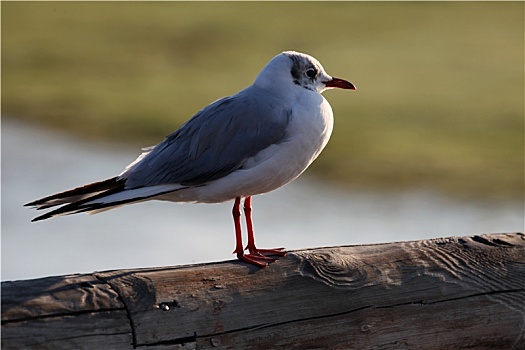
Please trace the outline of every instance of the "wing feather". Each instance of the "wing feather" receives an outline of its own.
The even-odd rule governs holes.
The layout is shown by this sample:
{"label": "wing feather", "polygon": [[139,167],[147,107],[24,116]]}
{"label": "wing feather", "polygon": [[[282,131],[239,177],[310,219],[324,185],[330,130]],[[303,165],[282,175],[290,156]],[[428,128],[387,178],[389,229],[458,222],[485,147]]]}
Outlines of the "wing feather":
{"label": "wing feather", "polygon": [[131,164],[121,176],[126,179],[126,188],[167,184],[181,184],[187,186],[199,185],[225,176],[242,166],[244,161],[273,144],[281,142],[286,136],[286,130],[292,111],[282,108],[282,101],[252,86],[231,97],[221,99],[213,103],[196,114],[178,130],[166,137],[164,141],[141,155],[141,159]]}

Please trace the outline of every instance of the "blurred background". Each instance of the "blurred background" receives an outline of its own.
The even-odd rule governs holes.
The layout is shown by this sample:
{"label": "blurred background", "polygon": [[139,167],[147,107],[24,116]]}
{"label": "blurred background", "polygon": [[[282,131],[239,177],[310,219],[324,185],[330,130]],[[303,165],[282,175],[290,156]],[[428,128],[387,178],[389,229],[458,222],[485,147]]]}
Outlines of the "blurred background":
{"label": "blurred background", "polygon": [[254,199],[254,216],[257,242],[260,247],[284,246],[291,249],[524,230],[524,2],[265,2],[2,2],[2,280],[17,279],[99,270],[206,262],[233,258],[234,238],[230,203],[215,205],[184,205],[154,202],[135,205],[93,216],[79,215],[35,223],[28,222],[38,213],[22,207],[24,203],[56,192],[119,174],[140,152],[140,147],[156,144],[204,106],[250,85],[264,65],[275,55],[284,50],[301,51],[315,56],[330,74],[354,82],[358,91],[326,91],[336,119],[333,137],[323,153],[302,178],[282,189]]}

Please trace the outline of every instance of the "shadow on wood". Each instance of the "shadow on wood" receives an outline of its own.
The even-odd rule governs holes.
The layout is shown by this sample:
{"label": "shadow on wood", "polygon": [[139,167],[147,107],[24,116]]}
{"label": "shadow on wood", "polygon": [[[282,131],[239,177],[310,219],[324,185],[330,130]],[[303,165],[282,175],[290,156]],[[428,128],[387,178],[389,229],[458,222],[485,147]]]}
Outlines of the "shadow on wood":
{"label": "shadow on wood", "polygon": [[237,261],[185,266],[101,272],[85,275],[60,276],[2,283],[2,349],[130,349],[143,347],[165,349],[416,349],[525,349],[525,234],[512,233],[370,245],[336,247],[294,251],[262,270]]}

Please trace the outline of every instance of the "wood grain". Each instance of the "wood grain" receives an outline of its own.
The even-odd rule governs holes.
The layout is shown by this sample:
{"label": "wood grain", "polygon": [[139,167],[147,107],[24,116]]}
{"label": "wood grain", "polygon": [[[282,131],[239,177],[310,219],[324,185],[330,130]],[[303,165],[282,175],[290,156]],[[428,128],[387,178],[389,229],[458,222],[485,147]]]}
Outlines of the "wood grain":
{"label": "wood grain", "polygon": [[238,261],[172,267],[99,272],[88,275],[61,276],[32,280],[2,283],[2,349],[34,348],[39,349],[130,349],[143,347],[169,349],[485,349],[525,349],[525,234],[509,233],[382,244],[323,248],[295,251],[262,270]]}

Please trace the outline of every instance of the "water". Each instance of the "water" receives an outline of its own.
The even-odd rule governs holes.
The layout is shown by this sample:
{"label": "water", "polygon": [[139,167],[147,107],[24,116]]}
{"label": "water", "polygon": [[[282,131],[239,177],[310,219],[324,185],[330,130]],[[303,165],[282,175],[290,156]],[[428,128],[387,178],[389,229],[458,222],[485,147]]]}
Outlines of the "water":
{"label": "water", "polygon": [[[93,216],[82,214],[52,219],[34,223],[29,221],[40,212],[24,208],[23,204],[46,195],[116,175],[139,154],[140,150],[119,145],[88,142],[4,118],[2,122],[2,280],[24,279],[54,275],[81,273],[113,269],[147,267],[186,264],[233,259],[234,235],[231,213],[232,203],[218,204],[182,204],[163,202],[151,202],[132,205]],[[303,175],[300,179],[281,189],[265,195],[254,197],[254,224],[258,246],[267,248],[283,246],[290,250],[306,248],[396,241],[497,232],[524,231],[523,203],[479,201],[475,202],[455,201],[429,191],[394,193],[362,191],[344,191],[339,188],[329,186],[320,180]]]}

